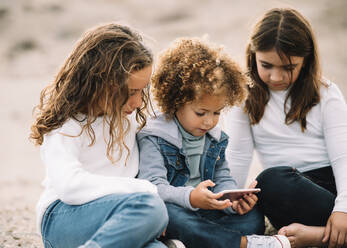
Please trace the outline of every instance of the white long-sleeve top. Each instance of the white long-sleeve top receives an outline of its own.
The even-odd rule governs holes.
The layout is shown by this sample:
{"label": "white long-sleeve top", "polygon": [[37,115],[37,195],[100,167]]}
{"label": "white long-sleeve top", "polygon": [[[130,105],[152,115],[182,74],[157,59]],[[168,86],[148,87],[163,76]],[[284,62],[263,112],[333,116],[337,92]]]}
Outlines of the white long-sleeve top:
{"label": "white long-sleeve top", "polygon": [[[277,166],[291,166],[296,168],[301,172],[317,169],[331,165],[335,178],[337,190],[337,196],[333,211],[338,211],[347,212],[347,105],[341,92],[337,86],[333,83],[327,81],[328,87],[321,86],[321,98],[320,103],[313,107],[308,114],[306,118],[307,124],[307,129],[303,133],[299,123],[295,122],[289,125],[285,124],[284,104],[287,91],[270,91],[270,99],[266,106],[264,114],[260,122],[255,125],[250,125],[250,121],[247,115],[242,108],[234,107],[226,114],[226,120],[228,124],[226,127],[226,131],[230,138],[227,153],[232,175],[239,185],[244,185],[250,166],[254,149],[256,150],[264,169]],[[287,110],[290,106],[290,100],[287,103]]]}
{"label": "white long-sleeve top", "polygon": [[[112,193],[125,193],[144,192],[157,193],[156,186],[145,180],[135,178],[138,172],[139,160],[138,146],[135,138],[137,125],[135,118],[135,113],[129,116],[130,124],[130,130],[124,140],[130,151],[130,155],[126,164],[127,151],[124,149],[122,156],[114,165],[106,156],[107,146],[105,140],[108,140],[108,125],[104,129],[103,117],[99,117],[92,125],[95,135],[95,144],[89,147],[90,139],[84,131],[81,136],[71,137],[79,134],[81,130],[81,124],[77,121],[73,119],[67,120],[61,128],[55,130],[44,136],[44,140],[40,150],[41,158],[46,169],[46,174],[43,182],[44,190],[38,202],[36,210],[38,230],[40,230],[41,223],[44,212],[51,203],[58,199],[67,204],[74,205],[80,205]],[[115,148],[114,159],[118,158],[119,151]]]}

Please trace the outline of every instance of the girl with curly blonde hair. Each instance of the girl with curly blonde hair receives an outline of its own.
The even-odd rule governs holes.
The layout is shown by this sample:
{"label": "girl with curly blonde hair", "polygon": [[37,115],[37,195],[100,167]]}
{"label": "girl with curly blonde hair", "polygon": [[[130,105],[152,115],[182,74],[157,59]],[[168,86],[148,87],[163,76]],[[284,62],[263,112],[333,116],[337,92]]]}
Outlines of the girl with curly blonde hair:
{"label": "girl with curly blonde hair", "polygon": [[[236,63],[219,48],[198,39],[183,39],[178,40],[168,49],[162,53],[152,79],[153,93],[158,106],[162,113],[156,118],[150,120],[144,128],[137,134],[140,150],[140,163],[139,178],[147,179],[158,187],[158,193],[165,203],[169,214],[169,222],[166,233],[166,238],[180,239],[189,248],[232,247],[257,247],[259,235],[249,234],[262,234],[264,230],[264,219],[261,213],[254,207],[258,197],[254,194],[246,194],[238,200],[224,199],[222,191],[238,188],[230,174],[230,170],[225,159],[225,152],[228,142],[228,137],[217,125],[222,110],[233,105],[239,105],[246,97],[246,87],[247,79],[241,71]],[[278,242],[275,237],[270,237],[266,242],[262,240],[262,247],[269,247],[270,242]],[[283,236],[278,237],[289,244],[288,240]],[[250,187],[255,187],[256,181]],[[279,242],[275,247],[281,247]]]}
{"label": "girl with curly blonde hair", "polygon": [[60,70],[53,83],[46,87],[41,94],[40,103],[37,108],[35,122],[31,128],[31,138],[36,144],[41,146],[41,157],[46,168],[45,189],[37,205],[38,225],[45,247],[73,248],[78,247],[166,247],[160,242],[155,240],[163,231],[168,221],[165,206],[157,194],[157,187],[145,180],[135,178],[138,172],[139,158],[138,147],[135,136],[138,127],[145,124],[145,110],[147,103],[147,90],[152,70],[152,56],[150,51],[144,46],[140,35],[128,27],[115,24],[105,24],[89,30],[78,43]]}

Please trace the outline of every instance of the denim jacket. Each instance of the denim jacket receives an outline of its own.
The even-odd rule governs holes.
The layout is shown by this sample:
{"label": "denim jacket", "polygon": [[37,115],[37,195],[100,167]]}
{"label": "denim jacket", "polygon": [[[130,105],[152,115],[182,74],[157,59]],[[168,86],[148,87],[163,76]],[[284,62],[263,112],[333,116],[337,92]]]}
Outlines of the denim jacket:
{"label": "denim jacket", "polygon": [[[158,192],[161,198],[166,202],[174,203],[185,208],[193,210],[197,210],[190,205],[190,193],[194,188],[191,186],[183,186],[189,180],[190,174],[189,170],[187,166],[188,160],[183,149],[182,140],[182,136],[174,120],[166,120],[164,115],[159,115],[158,117],[148,120],[147,124],[137,135],[140,152],[140,159],[139,178],[147,179],[158,187]],[[236,188],[236,183],[230,174],[230,170],[225,159],[225,152],[228,142],[228,137],[219,127],[215,127],[206,134],[204,151],[200,160],[200,169],[201,181],[211,179],[216,185],[210,190],[214,192],[219,192],[226,189],[232,189]]]}

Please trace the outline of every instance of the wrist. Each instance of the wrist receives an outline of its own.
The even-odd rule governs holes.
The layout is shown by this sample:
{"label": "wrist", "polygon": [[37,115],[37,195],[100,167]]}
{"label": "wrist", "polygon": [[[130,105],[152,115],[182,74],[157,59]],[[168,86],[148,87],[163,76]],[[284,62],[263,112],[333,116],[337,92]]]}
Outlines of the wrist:
{"label": "wrist", "polygon": [[195,205],[196,201],[196,189],[193,189],[190,193],[189,199],[190,203],[190,204],[193,208],[197,208],[196,203]]}

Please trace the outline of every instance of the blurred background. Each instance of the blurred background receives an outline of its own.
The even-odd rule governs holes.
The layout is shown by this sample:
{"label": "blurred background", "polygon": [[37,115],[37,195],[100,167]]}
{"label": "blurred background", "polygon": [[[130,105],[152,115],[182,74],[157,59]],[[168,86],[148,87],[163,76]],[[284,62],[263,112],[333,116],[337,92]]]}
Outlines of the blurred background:
{"label": "blurred background", "polygon": [[[294,7],[310,20],[317,37],[324,76],[337,83],[346,98],[347,86],[345,82],[345,72],[347,64],[347,55],[345,48],[347,37],[347,0],[290,0],[286,1],[236,0],[97,0],[0,0],[0,150],[0,247],[42,247],[39,236],[36,234],[34,208],[41,191],[40,183],[44,174],[44,168],[40,161],[38,149],[28,139],[32,117],[32,109],[38,102],[41,89],[51,82],[78,39],[86,29],[101,23],[114,21],[131,26],[141,31],[145,36],[145,41],[152,49],[155,55],[177,37],[201,36],[208,34],[209,40],[225,46],[225,50],[244,67],[244,51],[248,35],[254,22],[265,11],[274,7]],[[256,174],[260,167],[255,160],[251,176]]]}

